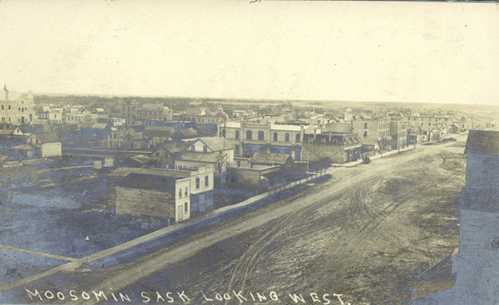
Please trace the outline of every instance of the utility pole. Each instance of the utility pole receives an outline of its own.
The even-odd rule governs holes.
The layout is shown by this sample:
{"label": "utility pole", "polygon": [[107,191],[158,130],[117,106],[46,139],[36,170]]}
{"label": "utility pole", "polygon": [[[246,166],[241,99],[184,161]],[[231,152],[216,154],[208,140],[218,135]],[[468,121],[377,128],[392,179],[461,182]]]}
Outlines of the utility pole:
{"label": "utility pole", "polygon": [[86,250],[87,262],[88,260],[89,244],[89,238],[87,235],[85,239],[86,243]]}

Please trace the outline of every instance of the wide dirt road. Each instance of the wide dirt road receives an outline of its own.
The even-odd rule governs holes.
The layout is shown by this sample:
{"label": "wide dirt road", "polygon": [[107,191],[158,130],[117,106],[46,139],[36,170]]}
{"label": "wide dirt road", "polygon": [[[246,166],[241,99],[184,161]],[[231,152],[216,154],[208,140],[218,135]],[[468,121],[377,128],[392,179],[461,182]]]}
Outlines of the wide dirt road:
{"label": "wide dirt road", "polygon": [[[108,303],[116,303],[110,293],[128,295],[132,302],[138,304],[148,300],[155,304],[158,292],[161,296],[160,302],[168,301],[167,292],[171,292],[175,303],[183,303],[176,292],[184,291],[191,304],[205,304],[216,303],[241,304],[233,292],[243,291],[240,298],[247,304],[257,303],[259,293],[268,299],[262,303],[295,304],[289,293],[302,294],[306,303],[313,303],[311,293],[317,293],[317,297],[322,303],[342,304],[332,293],[342,294],[341,301],[356,304],[402,304],[410,302],[412,285],[418,275],[434,263],[451,254],[458,244],[458,221],[457,201],[464,182],[465,168],[464,143],[454,142],[446,145],[424,146],[352,168],[331,168],[332,179],[283,200],[224,222],[214,229],[195,234],[170,247],[115,267],[95,270],[56,274],[26,288],[42,290],[61,291],[69,298],[69,290],[73,288],[80,299],[69,303],[96,303],[93,293],[89,301],[80,297],[82,292],[101,291],[108,295]],[[215,299],[216,293],[228,293],[229,301],[220,302]],[[24,288],[17,289],[16,294],[28,302]],[[279,301],[271,300],[271,291],[275,291]],[[56,298],[49,301],[55,304]]]}

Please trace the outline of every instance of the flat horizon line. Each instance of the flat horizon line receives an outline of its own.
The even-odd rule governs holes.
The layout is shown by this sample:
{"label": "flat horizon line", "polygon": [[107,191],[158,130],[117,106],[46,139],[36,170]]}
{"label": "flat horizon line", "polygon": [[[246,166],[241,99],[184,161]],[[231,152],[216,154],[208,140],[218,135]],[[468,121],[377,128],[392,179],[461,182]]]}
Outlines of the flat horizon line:
{"label": "flat horizon line", "polygon": [[219,101],[240,101],[269,102],[280,102],[284,103],[288,102],[303,103],[312,103],[316,102],[331,103],[383,103],[416,104],[446,105],[460,105],[479,106],[483,105],[492,106],[499,106],[495,103],[484,103],[480,104],[470,103],[439,103],[420,101],[380,101],[372,100],[368,101],[348,100],[320,100],[322,99],[314,100],[290,99],[267,99],[245,98],[236,98],[208,97],[171,96],[161,95],[145,95],[123,94],[111,94],[89,93],[58,93],[36,92],[31,92],[33,95],[40,96],[44,95],[49,96],[85,96],[92,97],[115,98],[123,98],[127,97],[134,98],[144,98],[183,99],[200,100],[204,101],[208,100]]}

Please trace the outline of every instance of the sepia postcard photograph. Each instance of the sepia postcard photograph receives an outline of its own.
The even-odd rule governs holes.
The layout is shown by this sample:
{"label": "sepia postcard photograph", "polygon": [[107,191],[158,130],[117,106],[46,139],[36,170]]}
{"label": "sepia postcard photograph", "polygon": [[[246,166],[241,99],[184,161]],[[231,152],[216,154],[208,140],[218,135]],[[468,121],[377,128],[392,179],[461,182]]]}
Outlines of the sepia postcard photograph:
{"label": "sepia postcard photograph", "polygon": [[278,305],[308,304],[339,305],[412,304],[416,305],[499,304],[499,5],[495,2],[339,1],[109,0],[0,0],[0,304],[109,304]]}

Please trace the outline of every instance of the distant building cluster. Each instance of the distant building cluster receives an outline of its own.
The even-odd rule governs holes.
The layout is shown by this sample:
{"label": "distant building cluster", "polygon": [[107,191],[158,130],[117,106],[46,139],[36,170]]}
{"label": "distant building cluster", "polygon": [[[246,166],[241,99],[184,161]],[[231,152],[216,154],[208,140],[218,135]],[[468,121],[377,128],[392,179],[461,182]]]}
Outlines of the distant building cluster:
{"label": "distant building cluster", "polygon": [[[301,174],[325,168],[330,165],[364,161],[372,156],[417,145],[437,142],[479,126],[471,117],[457,115],[451,111],[418,109],[400,111],[392,109],[354,109],[348,108],[328,109],[316,103],[311,105],[248,103],[227,103],[212,100],[185,102],[144,99],[113,99],[79,98],[77,102],[60,97],[37,97],[30,93],[16,93],[5,86],[0,95],[1,134],[15,140],[4,144],[4,162],[19,162],[21,169],[24,164],[63,159],[75,156],[88,159],[88,164],[94,164],[96,169],[114,169],[108,180],[109,193],[108,204],[116,208],[116,214],[145,215],[167,218],[173,222],[185,220],[198,213],[203,213],[214,208],[214,190],[226,188],[249,190],[258,193],[286,183]],[[38,176],[31,170],[5,170],[0,179],[6,187],[21,180],[36,183]],[[487,124],[493,127],[498,124],[495,120]]]}

